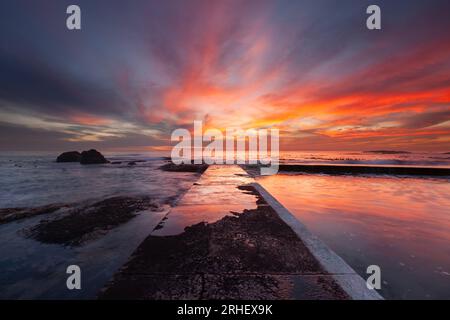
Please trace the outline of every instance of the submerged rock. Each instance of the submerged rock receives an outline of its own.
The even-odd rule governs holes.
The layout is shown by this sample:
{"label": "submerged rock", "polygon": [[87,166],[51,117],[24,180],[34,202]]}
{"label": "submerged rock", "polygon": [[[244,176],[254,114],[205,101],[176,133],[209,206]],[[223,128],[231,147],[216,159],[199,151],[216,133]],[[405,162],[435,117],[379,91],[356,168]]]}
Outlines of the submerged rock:
{"label": "submerged rock", "polygon": [[69,152],[65,152],[58,156],[56,160],[56,162],[80,162],[81,158],[81,154],[77,151],[71,151]]}
{"label": "submerged rock", "polygon": [[66,204],[56,203],[54,204],[46,205],[38,207],[30,208],[23,207],[21,208],[4,208],[0,209],[0,225],[6,223],[43,214],[52,213],[60,209],[69,206]]}
{"label": "submerged rock", "polygon": [[81,155],[80,163],[83,164],[98,164],[109,163],[101,153],[94,149],[90,149],[92,150],[82,152]]}
{"label": "submerged rock", "polygon": [[147,210],[156,211],[163,210],[157,201],[150,197],[146,196],[116,196],[91,204],[74,207],[63,215],[57,216],[53,219],[43,220],[37,225],[23,231],[23,234],[27,237],[32,238],[43,243],[56,244],[60,244],[70,246],[78,246],[105,234],[110,230],[122,224],[127,222],[134,217],[141,211]]}

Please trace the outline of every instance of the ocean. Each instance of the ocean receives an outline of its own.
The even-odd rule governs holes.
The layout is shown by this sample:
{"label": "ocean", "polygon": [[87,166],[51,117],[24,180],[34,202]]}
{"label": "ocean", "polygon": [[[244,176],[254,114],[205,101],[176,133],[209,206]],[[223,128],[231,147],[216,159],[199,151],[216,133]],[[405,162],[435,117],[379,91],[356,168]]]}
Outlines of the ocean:
{"label": "ocean", "polygon": [[[27,236],[27,232],[43,220],[52,218],[52,213],[0,224],[0,298],[14,299],[37,298],[43,299],[74,298],[91,299],[158,223],[182,195],[198,178],[199,174],[190,172],[166,172],[158,168],[166,162],[164,152],[142,153],[104,153],[112,164],[83,166],[77,163],[55,163],[56,153],[0,153],[0,208],[37,207],[57,203],[73,205],[90,204],[112,197],[125,196],[150,196],[157,204],[157,208],[145,210],[132,219],[108,230],[101,236],[78,246],[43,243]],[[386,298],[403,299],[450,299],[450,197],[450,177],[436,178],[400,176],[335,176],[320,174],[286,174],[282,172],[275,176],[259,177],[258,181],[294,214],[303,223],[365,278],[367,265],[380,265],[382,272],[382,293]],[[418,166],[450,168],[450,154],[438,153],[355,152],[282,152],[279,163],[290,164],[363,165],[380,166]],[[89,284],[85,290],[68,291],[65,286],[65,268],[70,262],[80,265]]]}

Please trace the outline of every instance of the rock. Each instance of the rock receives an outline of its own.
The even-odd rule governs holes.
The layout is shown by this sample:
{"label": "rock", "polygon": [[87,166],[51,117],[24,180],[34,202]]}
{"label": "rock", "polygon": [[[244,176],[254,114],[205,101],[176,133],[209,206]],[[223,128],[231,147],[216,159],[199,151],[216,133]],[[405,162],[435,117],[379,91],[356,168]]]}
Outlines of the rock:
{"label": "rock", "polygon": [[80,162],[81,156],[81,154],[77,151],[71,151],[69,152],[65,152],[58,156],[56,160],[56,162]]}
{"label": "rock", "polygon": [[43,214],[52,213],[62,208],[68,207],[68,204],[56,203],[39,207],[29,208],[24,207],[18,208],[0,208],[0,225],[6,223],[13,221],[31,217]]}
{"label": "rock", "polygon": [[[162,208],[158,202],[149,196],[117,196],[102,200],[92,204],[81,204],[73,207],[63,215],[58,216],[53,219],[42,220],[37,224],[23,230],[23,234],[27,237],[35,239],[43,243],[56,244],[61,244],[67,246],[78,246],[104,235],[110,230],[130,220],[140,212],[146,210],[150,210],[154,212],[161,212]],[[12,209],[11,214],[16,214],[15,210],[21,209]]]}
{"label": "rock", "polygon": [[173,163],[168,163],[158,168],[164,171],[175,172],[195,172],[202,173],[208,168],[208,164],[183,164],[177,165]]}
{"label": "rock", "polygon": [[137,164],[136,161],[132,161],[128,163],[128,166],[135,166]]}
{"label": "rock", "polygon": [[92,150],[82,152],[81,155],[80,163],[83,164],[98,164],[109,163],[109,161],[105,159],[105,157],[99,152],[97,150],[91,149]]}

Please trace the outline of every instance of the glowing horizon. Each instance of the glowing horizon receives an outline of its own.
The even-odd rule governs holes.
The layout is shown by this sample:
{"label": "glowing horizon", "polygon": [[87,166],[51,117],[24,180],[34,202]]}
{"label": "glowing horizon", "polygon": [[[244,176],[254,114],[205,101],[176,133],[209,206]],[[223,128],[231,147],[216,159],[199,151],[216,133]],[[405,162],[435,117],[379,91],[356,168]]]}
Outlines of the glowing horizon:
{"label": "glowing horizon", "polygon": [[1,11],[5,27],[1,29],[0,61],[2,72],[0,76],[0,150],[96,149],[164,150],[170,147],[170,133],[177,128],[190,128],[194,120],[202,120],[207,126],[220,129],[232,126],[244,128],[280,128],[280,150],[373,150],[382,149],[450,152],[450,35],[449,2],[437,1],[410,1],[408,6],[380,0],[383,13],[383,30],[373,32],[364,28],[366,2],[319,5],[316,1],[170,1],[165,4],[159,1],[135,1],[125,11],[119,2],[99,2],[79,1],[83,14],[83,30],[77,33],[68,32],[61,23],[64,4],[30,4],[36,8],[32,14],[29,1],[5,1]]}

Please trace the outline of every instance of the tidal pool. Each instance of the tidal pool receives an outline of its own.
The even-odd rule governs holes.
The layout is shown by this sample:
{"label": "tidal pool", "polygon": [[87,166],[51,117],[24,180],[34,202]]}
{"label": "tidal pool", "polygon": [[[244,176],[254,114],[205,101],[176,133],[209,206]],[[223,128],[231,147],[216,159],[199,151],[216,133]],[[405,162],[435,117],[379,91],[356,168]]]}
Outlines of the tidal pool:
{"label": "tidal pool", "polygon": [[309,175],[294,175],[281,174],[277,175],[261,177],[257,180],[303,223],[359,273],[363,278],[367,279],[366,268],[370,265],[378,265],[381,269],[382,286],[380,292],[386,299],[450,299],[450,180],[386,176],[380,177]]}

